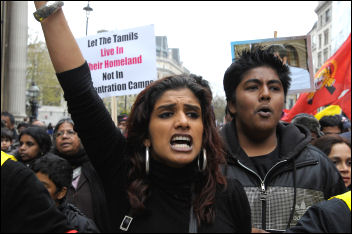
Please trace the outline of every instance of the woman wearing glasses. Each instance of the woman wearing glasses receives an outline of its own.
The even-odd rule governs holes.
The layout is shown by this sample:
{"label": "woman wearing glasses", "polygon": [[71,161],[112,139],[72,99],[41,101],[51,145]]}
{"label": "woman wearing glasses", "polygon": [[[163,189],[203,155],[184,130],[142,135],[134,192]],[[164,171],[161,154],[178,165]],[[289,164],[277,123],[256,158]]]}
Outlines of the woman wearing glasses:
{"label": "woman wearing glasses", "polygon": [[68,202],[73,204],[79,208],[86,216],[94,221],[102,232],[104,232],[108,229],[107,206],[104,191],[99,178],[88,157],[81,143],[81,141],[74,129],[74,122],[69,118],[61,119],[56,125],[54,129],[53,139],[54,143],[54,149],[53,153],[69,161],[73,168],[73,175],[72,186],[68,188],[67,197]]}

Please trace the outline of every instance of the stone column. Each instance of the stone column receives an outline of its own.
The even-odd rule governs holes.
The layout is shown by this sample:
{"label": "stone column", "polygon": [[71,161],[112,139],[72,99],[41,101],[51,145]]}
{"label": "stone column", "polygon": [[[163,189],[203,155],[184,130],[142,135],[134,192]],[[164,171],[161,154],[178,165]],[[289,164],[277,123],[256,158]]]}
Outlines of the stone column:
{"label": "stone column", "polygon": [[8,100],[6,108],[8,112],[12,113],[17,121],[21,121],[26,115],[25,106],[26,94],[26,61],[27,57],[28,17],[28,1],[10,1],[9,23],[10,25],[9,30],[8,63],[8,77],[4,78],[8,80],[7,85],[8,93]]}

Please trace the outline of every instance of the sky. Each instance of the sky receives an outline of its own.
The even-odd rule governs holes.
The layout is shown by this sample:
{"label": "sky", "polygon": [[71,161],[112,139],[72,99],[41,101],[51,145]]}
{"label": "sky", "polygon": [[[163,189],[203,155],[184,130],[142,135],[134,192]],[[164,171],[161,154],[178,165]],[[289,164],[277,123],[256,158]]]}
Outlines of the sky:
{"label": "sky", "polygon": [[[314,10],[318,6],[318,1],[243,1],[177,1],[173,2],[165,1],[89,1],[90,6],[93,10],[89,16],[88,27],[88,36],[96,34],[100,30],[119,30],[132,28],[154,24],[155,36],[167,36],[169,48],[180,48],[180,59],[185,67],[192,73],[200,76],[209,81],[214,96],[225,96],[222,82],[224,73],[232,62],[230,42],[238,41],[273,38],[276,30],[279,37],[303,36],[309,32],[318,18]],[[64,1],[64,13],[75,39],[86,37],[86,13],[83,9],[88,1]],[[33,14],[35,10],[34,2],[28,1],[28,29],[32,39],[37,35],[40,42],[45,40],[39,23],[34,19]]]}

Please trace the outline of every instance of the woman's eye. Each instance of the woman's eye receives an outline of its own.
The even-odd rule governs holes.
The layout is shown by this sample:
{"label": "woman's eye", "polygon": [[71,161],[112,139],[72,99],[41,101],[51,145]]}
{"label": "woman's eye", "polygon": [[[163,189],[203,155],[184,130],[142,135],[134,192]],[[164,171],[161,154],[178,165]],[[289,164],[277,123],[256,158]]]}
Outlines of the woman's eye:
{"label": "woman's eye", "polygon": [[186,114],[188,115],[186,116],[188,116],[193,119],[197,119],[199,116],[199,114],[195,112],[190,112]]}
{"label": "woman's eye", "polygon": [[162,113],[158,116],[161,118],[168,118],[172,116],[174,114],[171,112],[166,112]]}

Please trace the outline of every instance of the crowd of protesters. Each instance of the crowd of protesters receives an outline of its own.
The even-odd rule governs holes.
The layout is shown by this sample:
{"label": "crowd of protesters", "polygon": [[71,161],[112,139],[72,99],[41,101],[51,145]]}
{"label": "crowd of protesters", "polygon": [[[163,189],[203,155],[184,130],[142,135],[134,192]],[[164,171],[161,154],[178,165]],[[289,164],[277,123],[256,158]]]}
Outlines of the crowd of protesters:
{"label": "crowd of protesters", "polygon": [[[351,232],[351,156],[350,121],[341,115],[325,116],[318,121],[313,115],[303,113],[296,116],[291,123],[280,121],[286,97],[291,81],[289,69],[274,53],[262,47],[244,50],[225,72],[223,82],[227,101],[226,112],[226,124],[219,130],[215,124],[215,116],[212,106],[212,93],[207,81],[197,75],[175,75],[154,81],[139,94],[129,114],[119,115],[117,127],[93,86],[89,68],[68,26],[63,11],[60,9],[42,22],[42,26],[50,56],[60,84],[64,92],[71,118],[62,119],[54,126],[37,121],[15,124],[14,117],[10,112],[1,112],[1,232],[231,232]],[[37,10],[43,2],[35,2]]]}

